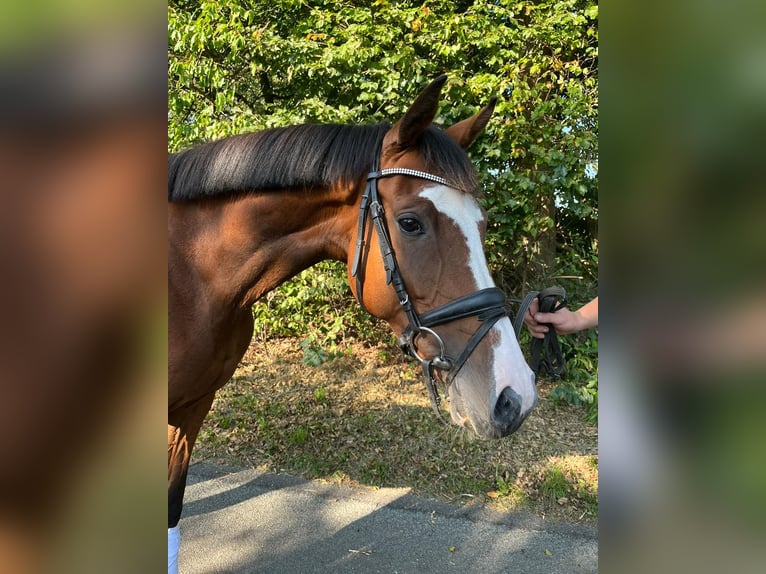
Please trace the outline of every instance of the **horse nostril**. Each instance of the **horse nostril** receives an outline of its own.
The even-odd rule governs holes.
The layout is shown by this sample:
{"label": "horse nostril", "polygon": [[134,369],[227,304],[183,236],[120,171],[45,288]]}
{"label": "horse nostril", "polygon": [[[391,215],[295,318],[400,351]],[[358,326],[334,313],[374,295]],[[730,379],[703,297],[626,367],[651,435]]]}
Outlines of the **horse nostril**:
{"label": "horse nostril", "polygon": [[493,412],[493,418],[495,423],[502,425],[509,425],[518,419],[521,408],[521,397],[514,391],[510,387],[506,387],[499,396]]}

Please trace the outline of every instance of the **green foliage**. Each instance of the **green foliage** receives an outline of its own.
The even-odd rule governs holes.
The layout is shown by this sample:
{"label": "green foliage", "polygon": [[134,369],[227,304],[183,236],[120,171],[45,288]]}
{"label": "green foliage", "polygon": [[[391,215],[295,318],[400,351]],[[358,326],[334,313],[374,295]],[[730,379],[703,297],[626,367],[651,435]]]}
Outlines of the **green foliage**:
{"label": "green foliage", "polygon": [[598,416],[598,351],[597,332],[591,331],[559,338],[566,363],[565,369],[561,379],[548,396],[554,400],[586,407],[586,421],[596,423]]}
{"label": "green foliage", "polygon": [[334,352],[329,352],[314,343],[311,337],[303,340],[300,344],[304,354],[303,362],[307,365],[312,366],[318,366],[334,358],[335,354]]}
{"label": "green foliage", "polygon": [[317,387],[314,391],[314,396],[316,401],[320,404],[327,404],[327,390],[323,387]]}
{"label": "green foliage", "polygon": [[[420,90],[438,73],[448,73],[437,122],[445,126],[471,115],[492,96],[499,96],[493,120],[470,152],[483,186],[483,203],[489,214],[486,253],[498,285],[512,295],[562,282],[573,300],[587,300],[596,293],[598,261],[598,125],[598,6],[594,0],[542,0],[534,4],[510,0],[412,1],[359,3],[337,0],[308,3],[290,0],[171,0],[168,7],[169,77],[168,141],[171,151],[199,142],[263,128],[309,122],[371,123],[397,120]],[[347,335],[380,336],[373,324],[361,315],[350,297],[341,267],[319,266],[268,296],[265,305],[256,305],[256,331],[262,336],[311,335],[313,347],[326,351]],[[588,364],[570,368],[569,381],[580,386],[587,378]],[[590,350],[577,346],[571,357]]]}
{"label": "green foliage", "polygon": [[324,261],[305,271],[261,299],[253,308],[255,336],[264,339],[276,337],[302,337],[301,347],[304,353],[304,363],[310,366],[316,366],[340,356],[342,342],[349,338],[363,339],[371,341],[388,340],[390,332],[374,318],[366,314],[356,303],[347,282],[345,265],[335,261]]}

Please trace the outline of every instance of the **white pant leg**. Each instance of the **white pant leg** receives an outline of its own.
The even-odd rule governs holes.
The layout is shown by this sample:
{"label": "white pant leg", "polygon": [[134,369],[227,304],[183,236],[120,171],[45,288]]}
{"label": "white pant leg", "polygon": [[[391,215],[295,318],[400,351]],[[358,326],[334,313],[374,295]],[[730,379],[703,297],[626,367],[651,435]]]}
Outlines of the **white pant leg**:
{"label": "white pant leg", "polygon": [[173,528],[168,528],[168,574],[178,574],[178,557],[180,542],[180,529],[178,525]]}

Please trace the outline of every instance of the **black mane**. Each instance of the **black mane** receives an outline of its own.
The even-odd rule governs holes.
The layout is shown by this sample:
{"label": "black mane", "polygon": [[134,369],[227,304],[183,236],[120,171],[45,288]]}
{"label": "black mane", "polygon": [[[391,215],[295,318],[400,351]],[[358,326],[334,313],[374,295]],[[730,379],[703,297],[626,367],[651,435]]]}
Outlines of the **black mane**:
{"label": "black mane", "polygon": [[[233,195],[250,192],[295,188],[329,187],[335,183],[348,183],[360,180],[370,169],[379,144],[390,125],[382,124],[359,126],[329,124],[323,125],[309,124],[270,129],[247,134],[234,136],[196,146],[181,152],[170,154],[168,161],[168,200],[178,202]],[[419,139],[419,150],[429,172],[445,177],[456,188],[473,191],[478,187],[475,172],[467,156],[459,146],[441,130],[431,127]]]}

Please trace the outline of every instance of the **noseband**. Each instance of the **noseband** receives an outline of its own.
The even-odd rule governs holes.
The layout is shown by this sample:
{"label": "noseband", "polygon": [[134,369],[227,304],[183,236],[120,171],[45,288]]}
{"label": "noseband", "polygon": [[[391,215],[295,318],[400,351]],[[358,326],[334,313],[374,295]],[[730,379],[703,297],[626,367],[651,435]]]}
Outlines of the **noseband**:
{"label": "noseband", "polygon": [[[363,280],[360,273],[362,256],[364,251],[367,220],[369,215],[376,233],[386,274],[386,283],[392,285],[409,323],[399,341],[399,345],[403,352],[417,360],[421,365],[432,408],[443,422],[447,423],[439,408],[441,400],[437,386],[437,371],[446,373],[444,380],[446,395],[452,382],[480,342],[498,320],[508,315],[507,299],[503,291],[495,287],[480,290],[454,300],[421,315],[414,308],[398,266],[385,219],[385,213],[378,193],[377,184],[379,179],[399,175],[417,178],[445,185],[450,185],[444,178],[424,172],[399,168],[378,170],[377,158],[372,171],[368,174],[366,187],[361,202],[356,245],[351,274],[356,280],[357,299],[362,307],[366,311],[363,301]],[[475,317],[482,323],[473,335],[458,358],[454,360],[447,355],[444,340],[431,328],[466,317]],[[439,348],[438,356],[430,358],[422,356],[418,350],[417,342],[419,335],[434,338]]]}

